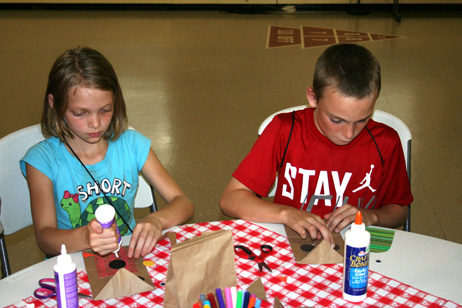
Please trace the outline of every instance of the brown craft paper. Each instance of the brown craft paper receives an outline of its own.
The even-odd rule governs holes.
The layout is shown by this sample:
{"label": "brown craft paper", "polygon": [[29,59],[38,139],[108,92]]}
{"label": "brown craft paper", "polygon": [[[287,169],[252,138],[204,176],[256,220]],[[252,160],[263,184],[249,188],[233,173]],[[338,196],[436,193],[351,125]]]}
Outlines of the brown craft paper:
{"label": "brown craft paper", "polygon": [[[296,262],[300,264],[326,264],[343,263],[344,249],[344,241],[340,234],[333,233],[333,237],[338,250],[332,249],[329,243],[325,239],[317,240],[313,240],[308,236],[306,240],[300,238],[299,234],[288,227],[284,226],[291,247],[295,258]],[[302,249],[302,245],[311,245],[315,247],[309,252]]]}
{"label": "brown craft paper", "polygon": [[[154,286],[145,266],[142,264],[143,258],[134,259],[137,271],[138,272],[132,273],[124,268],[118,270],[115,275],[100,278],[97,272],[95,262],[95,255],[91,252],[84,252],[84,260],[88,277],[92,292],[93,300],[103,300],[113,298],[118,298],[132,295],[153,290]],[[127,249],[127,247],[121,247],[121,249]]]}
{"label": "brown craft paper", "polygon": [[262,284],[261,278],[259,278],[251,284],[247,289],[247,291],[251,293],[256,295],[256,297],[262,300],[267,301],[266,293],[264,287],[263,282]]}
{"label": "brown craft paper", "polygon": [[164,307],[170,308],[175,307],[192,307],[197,300],[200,294],[206,294],[212,292],[217,288],[233,287],[237,285],[233,244],[232,232],[228,230],[219,230],[221,231],[206,232],[201,235],[177,244],[172,247],[172,251],[168,268],[164,300]]}
{"label": "brown craft paper", "polygon": [[[277,296],[275,297],[274,306],[272,307],[277,308],[284,308],[284,307],[282,303]],[[302,308],[312,308],[310,307],[299,307]]]}

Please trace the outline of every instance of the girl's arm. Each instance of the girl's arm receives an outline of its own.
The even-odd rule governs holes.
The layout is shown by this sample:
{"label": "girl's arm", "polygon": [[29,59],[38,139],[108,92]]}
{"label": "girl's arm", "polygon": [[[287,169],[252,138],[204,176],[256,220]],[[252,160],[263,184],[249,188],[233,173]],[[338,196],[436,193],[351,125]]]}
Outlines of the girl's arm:
{"label": "girl's arm", "polygon": [[31,203],[31,208],[36,238],[39,247],[46,255],[51,256],[56,255],[60,253],[61,244],[65,244],[68,252],[73,252],[91,249],[97,253],[103,255],[113,252],[118,246],[115,225],[111,228],[103,230],[101,226],[96,220],[92,220],[88,225],[79,228],[71,229],[58,229],[57,224],[57,217],[53,189],[53,185],[50,179],[37,169],[26,163],[26,171]]}
{"label": "girl's arm", "polygon": [[145,256],[153,250],[155,245],[162,234],[162,230],[164,230],[185,222],[192,218],[194,214],[194,206],[183,191],[162,165],[151,148],[147,159],[141,171],[148,181],[157,191],[167,203],[167,206],[162,209],[148,215],[136,224],[129,247],[128,253],[128,257],[134,257]]}

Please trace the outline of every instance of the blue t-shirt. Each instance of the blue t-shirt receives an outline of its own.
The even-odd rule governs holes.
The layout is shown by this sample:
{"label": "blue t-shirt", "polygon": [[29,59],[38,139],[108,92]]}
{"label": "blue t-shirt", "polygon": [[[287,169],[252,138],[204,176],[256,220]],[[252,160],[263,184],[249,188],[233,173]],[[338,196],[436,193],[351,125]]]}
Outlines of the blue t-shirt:
{"label": "blue t-shirt", "polygon": [[[98,186],[78,160],[68,151],[63,143],[56,136],[44,140],[30,148],[20,163],[21,171],[27,177],[25,163],[29,164],[47,176],[53,184],[55,204],[59,229],[71,229],[86,225],[94,217],[94,213],[98,206],[109,203]],[[147,159],[151,143],[149,139],[134,130],[126,130],[115,142],[109,141],[109,146],[105,158],[96,164],[86,166],[94,179],[100,183],[100,187],[110,199],[117,211],[130,226],[133,231],[135,224],[133,212],[134,200],[138,185],[138,176]],[[117,222],[121,235],[130,233],[128,228],[121,218],[117,216]]]}

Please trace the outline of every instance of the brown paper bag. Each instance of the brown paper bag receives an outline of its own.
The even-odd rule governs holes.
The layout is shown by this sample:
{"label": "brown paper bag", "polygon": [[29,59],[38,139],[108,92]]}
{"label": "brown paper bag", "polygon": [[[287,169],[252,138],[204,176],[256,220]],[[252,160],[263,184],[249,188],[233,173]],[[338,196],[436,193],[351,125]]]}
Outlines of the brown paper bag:
{"label": "brown paper bag", "polygon": [[83,255],[87,273],[92,292],[93,300],[103,300],[113,298],[118,298],[132,295],[153,290],[154,286],[147,270],[143,264],[144,258],[132,259],[128,259],[126,256],[127,247],[121,247],[118,260],[124,260],[126,266],[117,269],[111,268],[109,264],[115,259],[114,253],[103,257],[99,256],[90,251],[84,251]]}
{"label": "brown paper bag", "polygon": [[200,294],[206,294],[212,292],[217,288],[233,287],[237,285],[234,253],[232,233],[230,230],[219,230],[221,231],[206,232],[201,235],[172,246],[172,250],[168,268],[164,300],[164,307],[168,308],[179,307],[192,307],[194,303],[198,301]]}
{"label": "brown paper bag", "polygon": [[344,241],[340,234],[332,234],[336,245],[336,249],[332,249],[329,243],[325,239],[317,240],[313,240],[308,236],[306,240],[300,238],[299,234],[288,227],[284,226],[291,247],[295,258],[296,262],[300,264],[326,264],[343,263],[344,249]]}

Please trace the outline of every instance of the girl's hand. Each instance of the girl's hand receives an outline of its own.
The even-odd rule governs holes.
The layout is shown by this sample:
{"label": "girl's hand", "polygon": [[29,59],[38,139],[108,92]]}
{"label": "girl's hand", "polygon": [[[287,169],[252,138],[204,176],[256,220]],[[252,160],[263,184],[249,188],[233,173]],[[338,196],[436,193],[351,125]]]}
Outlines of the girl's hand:
{"label": "girl's hand", "polygon": [[145,256],[151,252],[154,248],[157,242],[162,235],[163,225],[161,221],[157,218],[155,214],[151,214],[146,217],[141,221],[137,223],[133,232],[131,240],[129,246],[127,254],[128,258],[138,258],[141,256]]}
{"label": "girl's hand", "polygon": [[88,242],[92,250],[96,253],[102,256],[108,255],[113,252],[118,248],[118,244],[119,236],[116,229],[116,223],[114,222],[112,226],[109,228],[104,229],[101,225],[96,219],[92,219],[87,226],[88,234]]}

